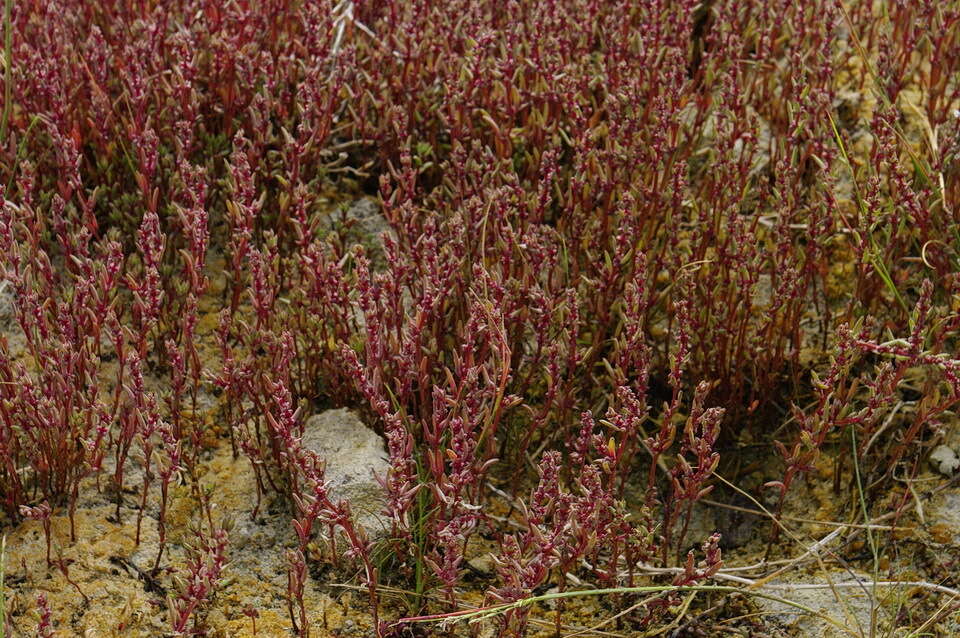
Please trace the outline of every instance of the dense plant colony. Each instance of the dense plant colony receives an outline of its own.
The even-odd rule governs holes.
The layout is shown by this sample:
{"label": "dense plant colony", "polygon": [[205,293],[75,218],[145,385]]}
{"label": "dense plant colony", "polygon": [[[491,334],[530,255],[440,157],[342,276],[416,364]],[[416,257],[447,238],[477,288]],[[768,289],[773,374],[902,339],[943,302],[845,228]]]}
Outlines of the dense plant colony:
{"label": "dense plant colony", "polygon": [[[50,517],[73,514],[81,490],[95,489],[139,502],[137,543],[148,507],[156,507],[160,547],[145,571],[161,581],[169,572],[165,520],[172,488],[186,485],[202,506],[216,489],[198,472],[207,449],[226,444],[255,467],[260,500],[279,494],[289,505],[289,629],[314,636],[321,620],[303,599],[321,564],[332,563],[367,592],[372,633],[382,636],[433,629],[398,618],[455,612],[466,602],[467,546],[478,535],[497,544],[494,577],[482,585],[484,605],[512,602],[552,588],[706,584],[720,567],[722,536],[689,537],[692,507],[715,486],[717,469],[758,458],[770,474],[761,495],[773,516],[767,534],[775,555],[784,502],[813,467],[834,472],[837,498],[870,519],[896,481],[917,475],[960,400],[960,116],[960,6],[955,2],[560,0],[264,1],[39,0],[6,3],[0,162],[0,275],[13,312],[0,343],[0,501],[8,530],[25,519],[46,521],[48,565],[67,573],[70,567],[50,549]],[[372,539],[325,483],[324,461],[301,444],[304,416],[330,405],[356,408],[387,442],[385,537]],[[229,568],[231,521],[203,506],[192,545],[168,592],[169,630],[176,635],[204,634],[203,611]],[[669,622],[683,596],[669,589],[651,596],[614,596],[621,626],[636,629]],[[372,239],[331,202],[331,193],[363,191],[377,197],[390,230]],[[501,636],[528,632],[528,609],[516,607],[498,618]],[[200,419],[202,397],[219,396],[216,419]],[[40,597],[41,635],[53,635],[48,602]],[[916,493],[902,489],[894,507],[903,513]],[[653,578],[637,566],[678,568]],[[401,604],[384,589],[409,591]],[[565,605],[555,605],[558,633]]]}

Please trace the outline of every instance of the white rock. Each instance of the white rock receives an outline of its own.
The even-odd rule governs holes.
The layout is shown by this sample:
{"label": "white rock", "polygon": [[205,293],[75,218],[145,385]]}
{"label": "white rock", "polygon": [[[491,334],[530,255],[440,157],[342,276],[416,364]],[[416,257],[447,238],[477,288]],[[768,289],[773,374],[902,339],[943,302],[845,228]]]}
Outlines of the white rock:
{"label": "white rock", "polygon": [[[768,622],[792,630],[793,634],[807,638],[838,638],[850,635],[866,635],[870,632],[871,612],[870,587],[866,585],[862,587],[849,586],[857,581],[867,583],[873,579],[863,572],[837,570],[829,574],[829,579],[822,573],[792,575],[783,580],[775,580],[762,592],[771,594],[813,610],[832,620],[836,625],[829,623],[820,617],[806,613],[792,605],[758,597],[753,599],[764,613]],[[885,589],[877,593],[882,597],[889,594]],[[839,585],[835,591],[829,586],[831,582]],[[841,630],[835,625],[846,628]]]}
{"label": "white rock", "polygon": [[369,198],[362,198],[353,202],[347,210],[346,215],[348,219],[356,220],[362,229],[366,234],[378,237],[382,233],[388,231],[390,228],[389,224],[382,212],[381,207],[376,200]]}
{"label": "white rock", "polygon": [[941,533],[948,534],[954,544],[960,542],[960,489],[952,488],[941,492],[934,497],[929,504],[924,506],[925,516],[928,528],[938,527]]}
{"label": "white rock", "polygon": [[929,460],[933,469],[947,476],[952,476],[960,466],[960,459],[952,448],[946,445],[938,445],[930,454]]}
{"label": "white rock", "polygon": [[332,211],[326,221],[326,227],[331,229],[335,227],[343,220],[352,223],[353,230],[360,238],[369,238],[377,245],[382,243],[381,237],[382,233],[390,231],[390,225],[383,213],[381,205],[375,198],[364,197],[354,200],[353,202],[340,204],[340,208]]}
{"label": "white rock", "polygon": [[356,414],[345,408],[325,411],[310,418],[306,421],[302,445],[326,461],[326,477],[331,494],[334,498],[344,500],[349,504],[355,520],[372,538],[382,534],[388,528],[383,512],[385,504],[385,492],[374,476],[384,476],[389,468],[388,458],[383,439],[364,424]]}
{"label": "white rock", "polygon": [[15,320],[15,316],[14,303],[15,299],[12,286],[9,281],[0,280],[0,328],[6,329],[12,326]]}

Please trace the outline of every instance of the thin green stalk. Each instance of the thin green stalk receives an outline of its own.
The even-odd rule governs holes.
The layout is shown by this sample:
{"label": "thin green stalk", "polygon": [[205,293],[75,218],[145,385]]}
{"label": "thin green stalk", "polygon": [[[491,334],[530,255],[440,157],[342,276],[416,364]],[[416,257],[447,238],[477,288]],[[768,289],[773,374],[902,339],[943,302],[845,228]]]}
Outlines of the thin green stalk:
{"label": "thin green stalk", "polygon": [[851,451],[858,495],[866,526],[865,531],[873,558],[873,584],[871,588],[871,605],[870,638],[874,638],[876,629],[876,619],[877,589],[876,583],[879,577],[879,556],[875,538],[870,527],[870,517],[865,498],[857,455],[857,442],[855,426],[850,425],[852,445]]}
{"label": "thin green stalk", "polygon": [[790,606],[817,617],[831,625],[846,635],[859,638],[857,634],[830,617],[805,605],[774,595],[732,586],[707,585],[697,586],[658,586],[624,587],[558,592],[529,597],[508,603],[455,612],[398,619],[398,623],[444,622],[465,620],[472,623],[500,615],[510,611],[532,606],[537,603],[567,598],[639,593],[692,592],[713,592],[729,594],[738,593],[762,598]]}
{"label": "thin green stalk", "polygon": [[6,0],[5,4],[4,21],[5,32],[4,39],[4,56],[5,66],[4,89],[4,106],[2,116],[2,120],[0,120],[0,144],[6,145],[6,136],[11,107],[12,83],[12,0]]}
{"label": "thin green stalk", "polygon": [[6,186],[6,192],[9,193],[13,185],[20,159],[23,155],[26,143],[32,130],[40,120],[40,115],[34,115],[31,120],[19,144],[13,165],[11,168],[9,181]]}
{"label": "thin green stalk", "polygon": [[[910,314],[910,310],[903,297],[893,281],[886,266],[881,259],[880,250],[873,235],[873,227],[867,229],[870,244],[869,259],[875,270],[888,289],[894,296],[907,315],[910,327],[913,328],[913,320]],[[854,170],[841,135],[833,117],[828,113],[829,120],[844,163],[850,172],[854,193],[858,206],[862,215],[866,215],[867,209],[859,188]]]}
{"label": "thin green stalk", "polygon": [[[426,591],[426,573],[424,559],[426,547],[426,535],[425,524],[428,517],[429,505],[425,491],[422,487],[418,491],[416,497],[417,510],[414,525],[414,538],[416,545],[415,568],[415,585],[417,610],[423,605],[423,596]],[[418,469],[418,477],[421,485],[425,485],[426,481],[419,463],[417,463]]]}
{"label": "thin green stalk", "polygon": [[[875,94],[888,110],[893,105],[883,86],[882,82],[874,69],[869,57],[866,52],[850,17],[842,3],[837,4],[843,15],[849,30],[850,35],[860,57],[872,81]],[[904,149],[910,157],[915,169],[919,171],[927,183],[936,186],[940,185],[931,179],[928,168],[925,163],[913,150],[902,131],[895,124],[888,127],[903,145]],[[941,198],[943,197],[942,189],[939,189]],[[890,19],[885,14],[884,18]]]}
{"label": "thin green stalk", "polygon": [[[422,487],[428,482],[425,472],[425,468],[417,460],[416,465],[418,482],[421,487],[416,494],[416,514],[411,531],[416,548],[414,572],[416,604],[418,611],[421,607],[427,588],[427,572],[424,560],[427,538],[426,524],[433,511],[429,506],[428,495]],[[391,401],[393,408],[400,416],[401,420],[406,421],[406,414],[390,387],[385,385],[385,389]],[[414,458],[419,458],[419,454],[414,454]]]}

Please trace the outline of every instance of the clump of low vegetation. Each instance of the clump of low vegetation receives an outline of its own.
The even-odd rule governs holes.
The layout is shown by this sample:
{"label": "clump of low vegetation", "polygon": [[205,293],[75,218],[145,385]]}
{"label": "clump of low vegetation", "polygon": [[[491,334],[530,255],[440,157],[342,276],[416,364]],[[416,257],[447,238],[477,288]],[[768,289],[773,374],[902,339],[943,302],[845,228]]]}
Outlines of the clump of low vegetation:
{"label": "clump of low vegetation", "polygon": [[[561,634],[578,591],[606,592],[597,622],[628,634],[682,626],[708,636],[726,604],[757,591],[756,581],[724,582],[725,531],[695,537],[697,508],[745,474],[760,477],[745,493],[747,509],[767,520],[757,532],[766,562],[788,558],[790,497],[815,478],[826,483],[874,588],[900,579],[880,566],[904,538],[895,529],[913,513],[929,450],[960,424],[960,109],[960,4],[914,0],[891,3],[742,1],[494,0],[179,2],[6,1],[0,136],[0,300],[9,306],[0,343],[0,504],[6,531],[31,520],[43,522],[48,569],[69,579],[76,507],[84,490],[98,490],[120,510],[124,495],[138,503],[136,543],[146,525],[155,525],[159,543],[140,579],[166,593],[158,603],[172,635],[210,635],[206,614],[230,570],[230,535],[236,521],[278,496],[290,519],[286,602],[292,635],[325,635],[326,617],[304,598],[328,573],[361,588],[372,635],[442,635],[458,617],[483,618],[500,635]],[[325,481],[325,460],[301,444],[305,417],[342,405],[359,411],[385,441],[390,470],[381,476],[386,531],[374,538]],[[225,516],[209,503],[218,486],[203,480],[208,452],[222,445],[252,464],[259,490],[248,511]],[[921,622],[904,606],[867,630],[935,626],[954,610],[955,573],[935,573],[940,589],[918,585],[932,611]],[[171,564],[168,513],[173,493],[189,492],[199,511],[183,563]],[[338,204],[360,196],[376,202],[386,230],[372,236]],[[39,635],[64,635],[41,592],[34,609]],[[480,581],[470,561],[478,541],[494,556]],[[217,397],[216,419],[202,417],[209,396]],[[71,524],[55,534],[50,519],[64,514]]]}

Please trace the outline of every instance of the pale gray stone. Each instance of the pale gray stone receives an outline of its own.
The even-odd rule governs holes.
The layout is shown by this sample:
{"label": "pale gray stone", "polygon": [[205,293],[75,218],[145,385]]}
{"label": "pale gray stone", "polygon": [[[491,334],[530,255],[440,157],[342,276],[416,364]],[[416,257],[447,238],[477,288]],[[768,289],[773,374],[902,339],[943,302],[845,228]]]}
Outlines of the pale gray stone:
{"label": "pale gray stone", "polygon": [[376,476],[385,476],[389,468],[388,457],[383,439],[375,432],[364,424],[354,412],[343,408],[321,412],[306,420],[302,445],[316,454],[326,462],[326,479],[331,495],[336,499],[344,500],[349,504],[355,520],[372,538],[383,534],[387,525],[383,512],[385,504],[385,493]]}
{"label": "pale gray stone", "polygon": [[382,233],[388,231],[390,228],[389,224],[382,212],[381,207],[377,201],[371,198],[361,198],[353,202],[346,211],[346,217],[356,221],[365,234],[377,237]]}
{"label": "pale gray stone", "polygon": [[952,476],[960,466],[960,459],[952,448],[946,445],[938,445],[931,453],[929,459],[931,466],[938,472],[947,476]]}
{"label": "pale gray stone", "polygon": [[953,543],[960,543],[960,488],[951,488],[938,493],[924,508],[924,514],[928,528],[938,528],[943,534],[948,535]]}
{"label": "pale gray stone", "polygon": [[[783,602],[757,597],[753,599],[763,612],[767,623],[789,629],[793,635],[809,638],[837,638],[850,635],[871,635],[871,612],[874,604],[871,599],[870,575],[861,572],[837,570],[827,576],[820,572],[807,575],[795,574],[784,580],[775,580],[760,590],[818,612],[822,617],[810,614],[795,606]],[[889,590],[879,590],[878,597],[889,595]],[[878,609],[878,618],[884,618],[884,612]],[[861,586],[852,586],[858,582],[865,583]],[[830,587],[831,582],[835,584],[836,590]],[[833,623],[826,621],[823,617],[831,619]]]}
{"label": "pale gray stone", "polygon": [[15,310],[14,305],[15,299],[12,286],[9,281],[0,281],[0,329],[8,329],[15,323]]}

